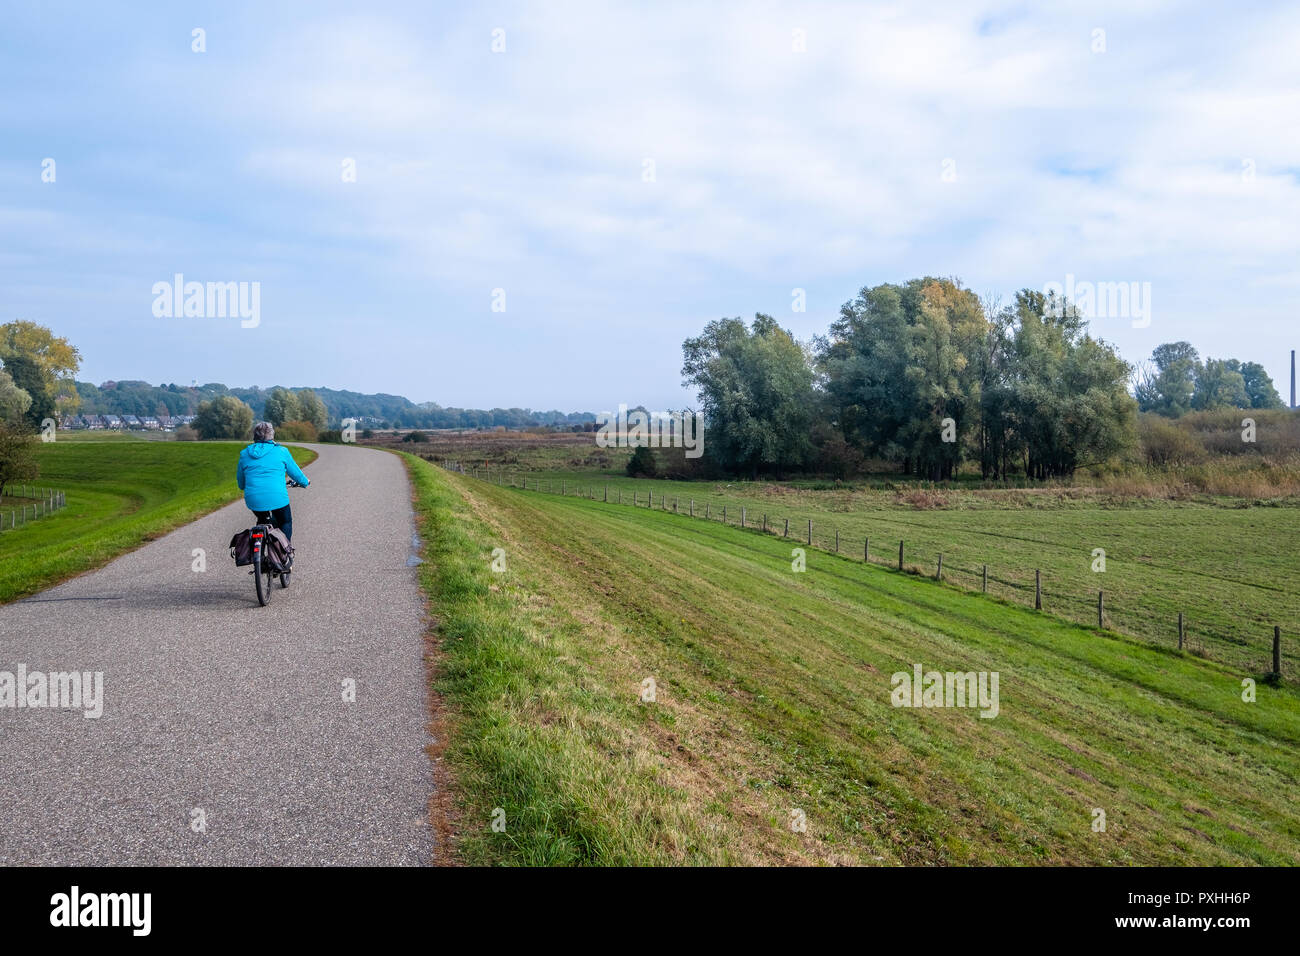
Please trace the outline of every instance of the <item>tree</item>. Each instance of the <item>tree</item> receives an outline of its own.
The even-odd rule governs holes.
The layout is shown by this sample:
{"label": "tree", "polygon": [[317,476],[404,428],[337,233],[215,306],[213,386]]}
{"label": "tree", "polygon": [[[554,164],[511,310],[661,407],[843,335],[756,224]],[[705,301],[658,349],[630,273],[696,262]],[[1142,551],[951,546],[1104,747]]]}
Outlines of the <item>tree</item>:
{"label": "tree", "polygon": [[283,387],[274,387],[266,400],[263,415],[265,420],[278,427],[287,421],[303,419],[298,399],[293,393]]}
{"label": "tree", "polygon": [[15,386],[30,397],[23,417],[29,430],[40,430],[43,420],[56,417],[57,410],[55,394],[48,386],[35,359],[28,355],[15,353],[4,359],[4,369]]}
{"label": "tree", "polygon": [[648,446],[640,446],[635,449],[626,466],[627,477],[636,478],[641,477],[654,478],[657,472],[657,464],[653,453]]}
{"label": "tree", "polygon": [[1240,363],[1235,360],[1208,359],[1197,368],[1195,374],[1192,407],[1196,410],[1210,411],[1223,408],[1251,408],[1251,400],[1247,392],[1245,380],[1240,371]]}
{"label": "tree", "polygon": [[1249,407],[1255,409],[1273,409],[1285,407],[1283,401],[1267,371],[1259,363],[1248,362],[1241,364],[1239,371],[1242,376],[1246,392],[1250,402]]}
{"label": "tree", "polygon": [[193,424],[200,437],[206,439],[247,439],[251,433],[253,422],[253,411],[247,404],[232,396],[226,395],[200,403]]}
{"label": "tree", "polygon": [[300,389],[297,395],[299,414],[295,417],[299,420],[312,423],[319,430],[324,430],[328,424],[328,413],[323,402],[311,388]]}
{"label": "tree", "polygon": [[1140,410],[1176,418],[1192,410],[1197,377],[1201,364],[1197,351],[1188,342],[1165,343],[1153,350],[1151,362],[1155,369],[1154,373],[1148,372],[1136,386],[1135,392]]}
{"label": "tree", "polygon": [[35,455],[36,440],[34,435],[6,421],[0,421],[0,494],[4,493],[10,482],[32,480],[39,476],[39,468]]}
{"label": "tree", "polygon": [[1011,416],[1023,441],[1026,475],[1039,480],[1071,476],[1080,465],[1098,464],[1136,444],[1136,402],[1126,389],[1132,369],[1111,346],[1087,334],[1087,324],[1077,309],[1068,302],[1054,303],[1041,293],[1027,288],[1016,294],[1016,327],[1010,339],[1010,354],[1007,369]]}
{"label": "tree", "polygon": [[683,384],[697,387],[711,452],[722,467],[730,471],[745,471],[756,478],[760,471],[774,471],[803,466],[812,456],[811,427],[816,402],[812,370],[805,349],[770,316],[758,313],[748,330],[740,317],[709,322],[702,335],[683,342]]}
{"label": "tree", "polygon": [[936,480],[952,477],[962,458],[978,409],[986,370],[982,359],[989,328],[980,299],[953,280],[928,278],[912,280],[902,286],[888,284],[862,290],[857,298],[845,304],[825,339],[818,343],[818,368],[823,372],[832,416],[841,424],[847,438],[869,454],[901,462],[905,473],[916,472]]}
{"label": "tree", "polygon": [[0,369],[0,422],[16,425],[24,419],[25,414],[32,403],[32,399],[29,393],[15,384],[9,373]]}
{"label": "tree", "polygon": [[[10,364],[11,358],[24,357],[34,363],[36,372],[27,379],[32,383],[20,385],[32,396],[34,405],[45,406],[37,392],[42,392],[48,399],[50,409],[57,408],[64,413],[74,413],[80,406],[80,397],[74,378],[80,367],[80,353],[64,338],[54,336],[49,329],[30,321],[18,320],[0,326],[0,362],[13,374]],[[41,417],[54,417],[52,412]]]}

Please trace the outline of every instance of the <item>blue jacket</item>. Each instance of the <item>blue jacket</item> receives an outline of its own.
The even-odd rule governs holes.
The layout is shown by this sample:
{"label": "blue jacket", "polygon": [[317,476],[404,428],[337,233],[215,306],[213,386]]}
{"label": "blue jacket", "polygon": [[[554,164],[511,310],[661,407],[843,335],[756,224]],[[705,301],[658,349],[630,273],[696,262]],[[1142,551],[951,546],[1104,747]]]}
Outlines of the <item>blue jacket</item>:
{"label": "blue jacket", "polygon": [[242,450],[238,462],[236,478],[239,489],[243,491],[247,507],[254,511],[267,511],[279,509],[290,503],[285,481],[286,474],[301,485],[308,485],[309,481],[294,461],[288,449],[272,441],[251,443]]}

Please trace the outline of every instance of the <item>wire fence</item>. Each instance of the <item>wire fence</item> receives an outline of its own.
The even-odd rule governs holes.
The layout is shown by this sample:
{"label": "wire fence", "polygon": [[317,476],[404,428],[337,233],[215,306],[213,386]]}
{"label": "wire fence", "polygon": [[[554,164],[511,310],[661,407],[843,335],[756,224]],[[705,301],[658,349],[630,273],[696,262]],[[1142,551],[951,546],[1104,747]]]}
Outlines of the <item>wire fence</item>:
{"label": "wire fence", "polygon": [[[650,491],[625,493],[621,486],[538,477],[465,465],[457,460],[438,461],[443,468],[501,486],[674,513],[685,517],[707,520],[795,541],[807,547],[914,574],[926,575],[962,589],[1029,606],[1075,623],[1109,630],[1206,658],[1281,677],[1282,671],[1281,626],[1261,624],[1254,640],[1213,627],[1182,612],[1159,613],[1142,607],[1116,606],[1103,588],[1082,597],[1057,586],[1038,569],[1020,571],[957,564],[941,552],[921,558],[902,540],[843,535],[828,523],[770,515],[745,505],[715,506],[710,501]],[[1291,647],[1285,657],[1294,662]]]}
{"label": "wire fence", "polygon": [[9,487],[9,497],[25,500],[16,506],[0,507],[0,531],[18,529],[33,521],[66,507],[66,494],[55,489],[31,487],[23,485]]}

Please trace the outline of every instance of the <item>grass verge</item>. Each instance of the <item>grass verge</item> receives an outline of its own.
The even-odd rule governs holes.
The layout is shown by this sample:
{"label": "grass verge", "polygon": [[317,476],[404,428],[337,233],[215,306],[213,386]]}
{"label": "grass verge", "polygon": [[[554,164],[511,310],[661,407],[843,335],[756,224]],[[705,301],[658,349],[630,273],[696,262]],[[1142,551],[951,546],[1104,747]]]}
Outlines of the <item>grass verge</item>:
{"label": "grass verge", "polygon": [[[32,484],[65,492],[66,507],[12,530],[0,531],[0,603],[10,602],[102,565],[116,557],[239,498],[234,471],[241,443],[209,442],[119,441],[59,442],[38,445],[37,453],[41,474]],[[317,457],[312,450],[290,446],[296,461],[302,466]]]}
{"label": "grass verge", "polygon": [[[437,692],[449,707],[445,759],[456,779],[462,819],[456,849],[464,862],[532,864],[807,863],[906,864],[1288,864],[1300,860],[1300,695],[1260,683],[1253,703],[1242,700],[1242,680],[1255,675],[860,562],[808,551],[806,573],[792,571],[791,542],[680,516],[494,487],[406,456],[427,549],[421,575],[436,618]],[[938,671],[998,671],[1001,710],[994,720],[964,708],[895,708],[890,703],[891,675],[917,664]],[[647,677],[655,681],[655,700],[643,700]],[[1106,813],[1105,832],[1092,829],[1099,810]]]}

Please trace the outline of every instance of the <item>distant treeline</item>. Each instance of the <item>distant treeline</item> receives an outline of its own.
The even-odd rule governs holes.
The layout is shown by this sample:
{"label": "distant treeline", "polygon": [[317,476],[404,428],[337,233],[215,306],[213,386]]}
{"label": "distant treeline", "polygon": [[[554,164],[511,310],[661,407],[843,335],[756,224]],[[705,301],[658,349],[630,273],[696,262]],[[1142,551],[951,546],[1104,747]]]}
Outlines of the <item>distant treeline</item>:
{"label": "distant treeline", "polygon": [[[524,408],[467,409],[441,406],[434,403],[417,404],[402,396],[386,394],[370,394],[316,387],[312,390],[324,404],[330,425],[338,425],[343,418],[354,418],[371,427],[382,428],[521,428],[543,426],[569,427],[594,421],[595,415],[589,412],[536,411]],[[152,385],[142,381],[106,382],[99,386],[78,381],[75,386],[81,400],[80,414],[107,414],[149,416],[166,415],[170,417],[196,414],[200,403],[223,396],[232,396],[249,405],[258,418],[264,417],[267,400],[275,387],[234,387],[213,383],[190,387],[173,384]]]}

